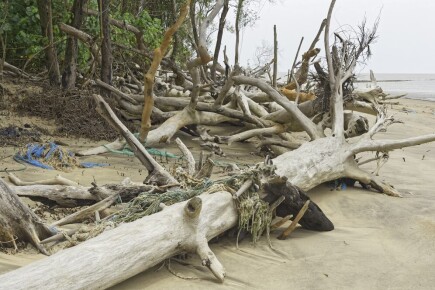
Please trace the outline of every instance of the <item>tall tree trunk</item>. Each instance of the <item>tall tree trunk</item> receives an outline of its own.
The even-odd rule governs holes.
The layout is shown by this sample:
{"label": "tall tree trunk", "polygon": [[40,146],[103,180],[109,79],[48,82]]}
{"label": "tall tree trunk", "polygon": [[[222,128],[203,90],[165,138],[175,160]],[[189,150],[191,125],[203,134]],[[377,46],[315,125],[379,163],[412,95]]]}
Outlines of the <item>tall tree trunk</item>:
{"label": "tall tree trunk", "polygon": [[229,0],[225,0],[222,13],[220,17],[220,18],[217,37],[215,49],[213,58],[213,62],[211,70],[211,77],[213,81],[216,81],[216,67],[218,63],[218,59],[219,57],[222,39],[225,26],[225,21],[227,13],[229,9]]}
{"label": "tall tree trunk", "polygon": [[40,23],[42,31],[42,35],[48,39],[49,44],[46,50],[47,66],[49,72],[49,76],[50,84],[55,85],[59,85],[61,77],[60,76],[59,64],[58,63],[56,51],[54,44],[53,30],[52,19],[51,0],[37,0],[38,7],[38,11],[40,16]]}
{"label": "tall tree trunk", "polygon": [[43,254],[48,254],[39,241],[52,235],[48,227],[42,222],[40,218],[33,213],[20,199],[16,193],[12,191],[10,187],[0,178],[0,239],[3,243],[8,242],[15,245],[16,241],[25,241],[30,242],[38,248]]}
{"label": "tall tree trunk", "polygon": [[[173,43],[172,52],[170,58],[171,60],[175,62],[179,48],[179,44],[180,40],[176,31],[173,36]],[[177,5],[176,0],[172,0],[172,22],[175,23],[177,19]]]}
{"label": "tall tree trunk", "polygon": [[[102,56],[101,73],[101,80],[106,83],[111,85],[112,81],[112,62],[113,58],[111,52],[110,24],[110,0],[99,0],[98,4],[100,15],[100,23],[102,38],[101,52]],[[102,88],[100,93],[106,96],[110,95],[110,92]]]}
{"label": "tall tree trunk", "polygon": [[[73,37],[68,37],[66,45],[65,60],[65,67],[62,76],[62,85],[64,89],[71,89],[75,87],[76,79],[77,62],[78,46],[77,39]],[[83,8],[88,0],[74,0],[73,6],[72,8],[73,18],[70,25],[80,31],[83,20]]]}

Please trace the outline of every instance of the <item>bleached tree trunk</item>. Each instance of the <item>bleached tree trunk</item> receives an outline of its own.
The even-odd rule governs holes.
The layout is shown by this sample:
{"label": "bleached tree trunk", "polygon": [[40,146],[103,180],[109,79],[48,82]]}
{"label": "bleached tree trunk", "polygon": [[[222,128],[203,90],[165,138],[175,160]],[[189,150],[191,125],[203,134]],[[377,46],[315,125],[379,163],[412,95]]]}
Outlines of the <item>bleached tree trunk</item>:
{"label": "bleached tree trunk", "polygon": [[176,204],[166,208],[162,211],[108,231],[75,247],[64,250],[54,255],[0,276],[0,289],[71,289],[104,289],[123,281],[183,251],[194,252],[198,253],[204,266],[207,266],[221,282],[225,276],[225,270],[208,246],[207,241],[234,226],[238,219],[235,203],[230,193],[222,191],[193,198],[189,201]]}

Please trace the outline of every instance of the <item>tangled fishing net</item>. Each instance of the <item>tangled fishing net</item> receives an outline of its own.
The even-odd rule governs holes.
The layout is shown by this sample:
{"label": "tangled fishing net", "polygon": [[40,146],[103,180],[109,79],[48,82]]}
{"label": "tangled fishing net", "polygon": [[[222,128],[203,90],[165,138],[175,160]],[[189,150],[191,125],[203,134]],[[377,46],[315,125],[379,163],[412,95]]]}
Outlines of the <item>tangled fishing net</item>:
{"label": "tangled fishing net", "polygon": [[229,177],[215,181],[211,181],[210,179],[198,180],[179,171],[177,176],[182,186],[175,189],[168,190],[163,193],[156,188],[146,192],[141,193],[136,197],[127,203],[126,207],[96,223],[91,227],[84,227],[70,237],[66,238],[69,246],[76,244],[96,236],[108,229],[112,229],[123,223],[128,223],[158,212],[165,206],[172,205],[176,203],[186,201],[201,194],[211,194],[221,191],[226,191],[233,194],[248,180],[253,180],[252,185],[242,194],[234,200],[238,213],[239,218],[238,227],[239,232],[246,231],[252,235],[252,240],[254,245],[265,232],[270,245],[269,232],[273,217],[273,212],[268,203],[261,199],[259,189],[260,180],[263,175],[274,171],[272,166],[261,165],[244,171],[239,175]]}
{"label": "tangled fishing net", "polygon": [[54,169],[64,171],[70,170],[77,167],[88,168],[102,166],[106,166],[107,164],[88,162],[80,162],[74,154],[74,153],[52,142],[44,144],[36,143],[31,143],[20,149],[14,156],[14,160],[20,163],[25,163],[45,169]]}

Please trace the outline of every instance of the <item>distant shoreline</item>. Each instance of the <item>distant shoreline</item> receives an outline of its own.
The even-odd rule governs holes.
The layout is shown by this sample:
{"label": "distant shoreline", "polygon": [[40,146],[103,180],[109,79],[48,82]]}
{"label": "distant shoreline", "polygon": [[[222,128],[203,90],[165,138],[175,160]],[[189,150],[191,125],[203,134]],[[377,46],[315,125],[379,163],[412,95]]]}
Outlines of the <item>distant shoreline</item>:
{"label": "distant shoreline", "polygon": [[[414,80],[376,80],[376,82],[405,82],[412,81]],[[357,80],[359,79],[355,80],[354,82],[359,83],[371,83],[371,80]]]}

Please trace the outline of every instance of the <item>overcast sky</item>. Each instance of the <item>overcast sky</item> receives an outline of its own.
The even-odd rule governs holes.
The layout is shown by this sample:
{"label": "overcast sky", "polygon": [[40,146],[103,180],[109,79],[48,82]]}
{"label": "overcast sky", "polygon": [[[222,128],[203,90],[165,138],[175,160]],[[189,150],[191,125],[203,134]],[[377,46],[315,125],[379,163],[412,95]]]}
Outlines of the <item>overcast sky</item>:
{"label": "overcast sky", "polygon": [[[337,0],[334,10],[331,25],[332,31],[346,25],[356,26],[366,16],[370,26],[380,14],[380,22],[378,32],[379,38],[372,48],[373,55],[366,67],[358,68],[359,72],[368,72],[371,68],[376,73],[435,73],[435,0]],[[249,59],[254,59],[255,51],[264,40],[271,45],[273,44],[273,25],[277,24],[279,47],[279,72],[285,72],[290,68],[300,40],[303,35],[305,39],[301,51],[305,51],[308,47],[318,30],[321,20],[326,17],[330,0],[275,0],[275,4],[271,4],[266,0],[258,0],[259,4],[254,8],[259,11],[260,18],[253,27],[245,27],[242,34],[241,51],[241,65],[246,65]],[[233,55],[235,34],[227,32],[222,42],[228,46],[230,60],[234,61]],[[317,44],[323,50],[323,40]]]}

